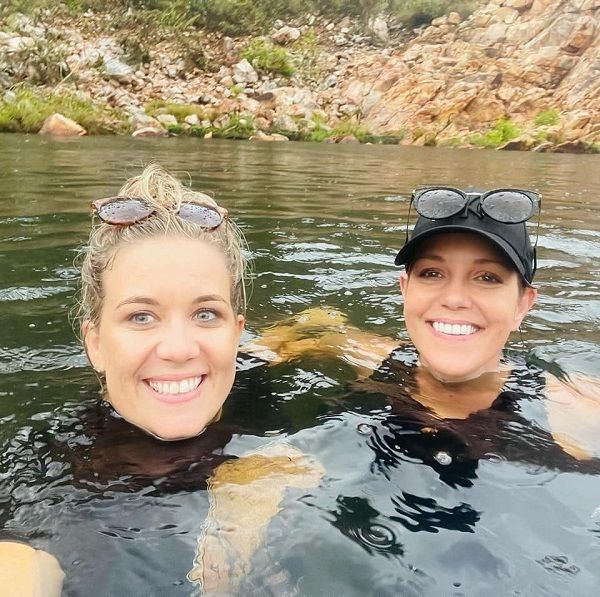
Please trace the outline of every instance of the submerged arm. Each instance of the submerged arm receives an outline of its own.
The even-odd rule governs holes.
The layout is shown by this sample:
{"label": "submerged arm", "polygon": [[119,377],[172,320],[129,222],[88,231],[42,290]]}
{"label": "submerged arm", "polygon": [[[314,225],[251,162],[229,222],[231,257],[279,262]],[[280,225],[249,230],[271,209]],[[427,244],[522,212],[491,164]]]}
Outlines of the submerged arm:
{"label": "submerged arm", "polygon": [[286,488],[311,488],[318,484],[324,472],[319,464],[288,444],[275,444],[235,460],[224,463],[216,469],[208,484],[210,509],[197,549],[194,567],[187,577],[192,581],[201,584],[204,593],[231,594],[250,570],[251,558],[262,543],[268,522],[277,514]]}
{"label": "submerged arm", "polygon": [[357,370],[360,376],[368,376],[387,358],[391,351],[398,346],[398,341],[391,338],[363,331],[353,326],[347,324],[347,318],[338,311],[327,307],[318,307],[306,310],[265,330],[261,336],[242,347],[243,351],[266,360],[273,364],[290,361],[300,358],[338,358],[351,365]]}

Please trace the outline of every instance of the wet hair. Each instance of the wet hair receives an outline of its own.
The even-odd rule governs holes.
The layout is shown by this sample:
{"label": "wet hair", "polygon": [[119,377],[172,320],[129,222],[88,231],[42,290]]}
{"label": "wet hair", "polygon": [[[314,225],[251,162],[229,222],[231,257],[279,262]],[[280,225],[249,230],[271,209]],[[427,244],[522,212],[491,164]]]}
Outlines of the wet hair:
{"label": "wet hair", "polygon": [[103,273],[112,263],[119,248],[140,240],[164,236],[183,236],[210,244],[218,248],[225,258],[230,277],[231,291],[230,298],[234,313],[244,312],[246,307],[245,279],[246,263],[243,253],[245,245],[242,234],[232,221],[225,219],[219,227],[213,230],[208,230],[175,215],[182,202],[193,201],[218,208],[217,204],[210,196],[184,187],[179,180],[157,164],[149,164],[140,175],[128,179],[120,190],[118,195],[142,198],[154,208],[155,212],[144,221],[128,226],[119,226],[105,223],[98,219],[92,226],[87,245],[81,249],[79,257],[81,276],[79,297],[74,319],[80,335],[83,322],[88,320],[94,323],[99,322],[104,296]]}

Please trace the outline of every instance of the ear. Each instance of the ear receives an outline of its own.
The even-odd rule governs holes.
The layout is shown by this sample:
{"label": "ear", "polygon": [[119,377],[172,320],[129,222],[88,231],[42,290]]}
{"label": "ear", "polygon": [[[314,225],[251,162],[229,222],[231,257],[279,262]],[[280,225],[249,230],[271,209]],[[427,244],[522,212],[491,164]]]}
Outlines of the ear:
{"label": "ear", "polygon": [[245,325],[245,318],[242,314],[238,314],[236,323],[238,339],[240,337]]}
{"label": "ear", "polygon": [[99,325],[89,320],[85,320],[81,327],[84,347],[87,357],[95,371],[101,373],[105,370],[104,362],[100,345]]}
{"label": "ear", "polygon": [[514,332],[518,329],[527,313],[528,313],[537,300],[538,290],[527,286],[521,293],[515,314],[515,324],[512,329]]}
{"label": "ear", "polygon": [[405,296],[408,283],[408,275],[406,272],[402,272],[399,277],[399,283],[402,294]]}

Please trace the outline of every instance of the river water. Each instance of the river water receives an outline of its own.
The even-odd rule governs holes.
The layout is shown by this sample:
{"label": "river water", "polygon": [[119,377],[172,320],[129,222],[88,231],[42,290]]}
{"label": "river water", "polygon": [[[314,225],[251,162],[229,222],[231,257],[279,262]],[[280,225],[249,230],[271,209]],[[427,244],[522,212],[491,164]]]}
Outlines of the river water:
{"label": "river water", "polygon": [[[419,434],[403,420],[393,420],[386,397],[352,389],[353,371],[340,361],[307,359],[269,368],[244,366],[223,427],[201,444],[166,447],[118,426],[105,431],[95,383],[68,320],[78,279],[73,257],[88,235],[90,201],[111,194],[143,165],[154,159],[227,207],[246,235],[253,271],[245,340],[255,337],[269,324],[320,305],[345,312],[352,325],[379,334],[405,340],[394,256],[403,243],[410,190],[421,183],[437,183],[460,187],[523,187],[543,193],[536,281],[541,297],[510,347],[545,370],[600,376],[600,156],[457,150],[389,146],[278,144],[187,139],[150,140],[122,138],[47,139],[34,136],[0,135],[0,438],[3,460],[0,470],[0,506],[4,537],[20,539],[54,552],[67,572],[66,595],[190,595],[200,590],[186,579],[208,507],[205,481],[222,454],[234,456],[281,437],[317,458],[327,471],[317,488],[292,490],[266,531],[265,548],[258,551],[240,594],[365,595],[594,594],[600,580],[596,565],[600,549],[600,468],[597,458],[582,464],[556,454],[556,446],[519,422],[506,426],[523,444],[511,451],[513,438],[475,433],[494,448],[462,459],[440,440],[430,460],[408,440]],[[206,459],[206,470],[195,483],[189,472]]]}

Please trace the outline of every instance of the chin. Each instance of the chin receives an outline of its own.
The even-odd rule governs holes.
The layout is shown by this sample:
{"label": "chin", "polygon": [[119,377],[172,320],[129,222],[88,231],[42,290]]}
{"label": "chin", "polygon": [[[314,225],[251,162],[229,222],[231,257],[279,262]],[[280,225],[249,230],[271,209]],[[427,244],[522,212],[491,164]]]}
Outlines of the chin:
{"label": "chin", "polygon": [[175,441],[188,439],[199,435],[206,429],[206,425],[199,428],[197,426],[194,428],[171,428],[145,429],[146,432],[158,439],[162,441]]}
{"label": "chin", "polygon": [[421,359],[423,365],[435,379],[441,382],[448,383],[458,383],[476,379],[489,370],[482,366],[476,367],[461,367],[459,370],[456,366],[456,363],[449,364],[445,363],[431,363]]}

